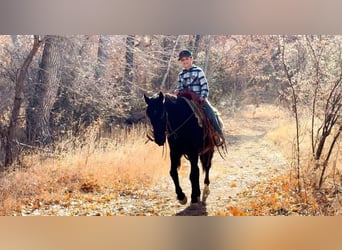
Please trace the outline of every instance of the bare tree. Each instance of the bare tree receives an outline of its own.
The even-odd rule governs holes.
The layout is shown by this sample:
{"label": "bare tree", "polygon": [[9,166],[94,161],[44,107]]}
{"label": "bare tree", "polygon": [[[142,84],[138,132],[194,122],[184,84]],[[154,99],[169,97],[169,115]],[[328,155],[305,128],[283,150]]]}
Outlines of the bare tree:
{"label": "bare tree", "polygon": [[209,35],[206,42],[205,56],[204,63],[204,72],[207,73],[209,62],[210,51],[212,39],[212,37],[213,36]]}
{"label": "bare tree", "polygon": [[[308,110],[311,117],[311,125],[310,132],[312,157],[315,163],[313,170],[320,170],[319,182],[313,182],[318,188],[322,187],[330,157],[337,142],[341,132],[342,80],[342,56],[341,41],[339,37],[319,36],[315,36],[283,36],[281,49],[282,61],[286,79],[288,83],[287,96],[290,97],[291,109],[295,117],[296,123],[296,141],[297,179],[300,175],[300,150],[299,152],[300,134],[299,132],[301,124],[306,121],[299,119],[301,114],[305,114]],[[287,48],[285,53],[285,45]]]}
{"label": "bare tree", "polygon": [[129,94],[131,91],[131,86],[133,82],[133,78],[134,74],[133,70],[134,64],[134,49],[135,35],[128,35],[126,39],[126,54],[125,56],[126,62],[124,74],[125,84],[125,89],[127,94]]}
{"label": "bare tree", "polygon": [[284,42],[282,43],[281,50],[282,62],[285,74],[289,84],[291,90],[292,100],[292,110],[295,117],[296,129],[296,141],[295,145],[296,149],[296,157],[297,183],[298,191],[302,190],[301,189],[300,180],[300,131],[299,127],[298,106],[298,94],[295,87],[296,83],[296,82],[293,78],[294,74],[293,72],[299,70],[297,69],[290,69],[285,59],[285,48],[286,46]]}
{"label": "bare tree", "polygon": [[14,45],[17,45],[18,41],[18,35],[11,35],[11,38]]}
{"label": "bare tree", "polygon": [[321,80],[321,70],[320,66],[322,53],[323,51],[323,47],[322,47],[317,50],[315,50],[311,40],[309,36],[305,36],[305,38],[309,48],[309,50],[311,53],[313,63],[315,71],[314,76],[314,82],[313,87],[314,85],[314,91],[312,103],[312,107],[311,126],[311,142],[312,152],[314,155],[315,148],[314,141],[315,143],[314,136],[315,121],[316,113],[316,108],[319,91]]}
{"label": "bare tree", "polygon": [[202,39],[203,35],[195,35],[195,36],[194,40],[195,38],[193,49],[193,57],[196,58],[197,58],[198,54],[198,53],[200,50],[200,43]]}
{"label": "bare tree", "polygon": [[333,128],[336,128],[337,132],[333,137],[332,141],[328,146],[328,152],[323,160],[322,170],[318,187],[320,188],[322,187],[324,175],[333,149],[337,140],[339,137],[342,130],[341,108],[342,106],[342,70],[340,76],[335,83],[332,88],[327,99],[324,112],[324,120],[319,130],[321,132],[318,139],[319,142],[315,154],[315,160],[319,162],[322,157],[323,148],[326,143],[327,139],[332,133]]}
{"label": "bare tree", "polygon": [[23,93],[24,81],[26,80],[27,74],[28,69],[31,63],[33,58],[37,52],[40,46],[41,42],[38,35],[34,35],[34,39],[32,48],[29,54],[26,58],[22,66],[18,71],[15,84],[15,93],[12,112],[11,113],[10,122],[7,130],[5,150],[5,166],[8,166],[13,163],[15,156],[14,148],[15,146],[16,132],[18,125],[19,115],[23,100]]}
{"label": "bare tree", "polygon": [[46,145],[53,141],[50,128],[50,112],[55,101],[60,79],[59,73],[60,63],[60,48],[63,44],[63,38],[59,36],[49,35],[45,39],[44,49],[40,65],[40,69],[38,73],[38,82],[34,84],[33,94],[29,99],[29,104],[26,111],[26,118],[27,122],[26,127],[26,134],[28,142],[40,145]]}
{"label": "bare tree", "polygon": [[98,48],[97,59],[97,63],[95,71],[95,79],[97,80],[104,77],[106,73],[106,67],[108,63],[109,55],[108,56],[108,51],[110,44],[109,45],[110,40],[109,36],[105,35],[100,35],[99,37]]}
{"label": "bare tree", "polygon": [[161,84],[161,88],[164,89],[166,86],[166,81],[169,75],[171,66],[172,59],[179,41],[180,36],[177,36],[176,40],[175,40],[173,48],[171,53],[168,59],[168,63],[167,68],[165,73]]}

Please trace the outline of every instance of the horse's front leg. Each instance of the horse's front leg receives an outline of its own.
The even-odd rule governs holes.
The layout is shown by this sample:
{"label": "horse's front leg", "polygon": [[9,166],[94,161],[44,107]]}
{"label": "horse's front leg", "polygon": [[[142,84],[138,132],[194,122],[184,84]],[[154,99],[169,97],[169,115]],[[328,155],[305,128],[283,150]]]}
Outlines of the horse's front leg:
{"label": "horse's front leg", "polygon": [[171,150],[170,155],[171,161],[171,165],[170,174],[174,183],[178,201],[183,205],[187,203],[187,198],[183,192],[181,187],[180,186],[179,182],[178,169],[180,165],[181,154],[178,153]]}
{"label": "horse's front leg", "polygon": [[193,204],[200,202],[200,197],[201,191],[200,193],[199,175],[200,175],[198,165],[198,157],[197,153],[195,154],[189,157],[189,158],[191,165],[190,179],[192,188],[191,201],[192,205]]}

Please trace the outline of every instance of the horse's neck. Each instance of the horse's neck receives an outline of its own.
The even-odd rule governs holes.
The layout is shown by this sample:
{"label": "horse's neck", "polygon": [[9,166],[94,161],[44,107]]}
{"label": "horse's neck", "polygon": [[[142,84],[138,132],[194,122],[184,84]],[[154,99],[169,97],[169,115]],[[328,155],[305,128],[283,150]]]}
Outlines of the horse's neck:
{"label": "horse's neck", "polygon": [[166,103],[167,101],[176,102],[177,100],[177,96],[169,93],[166,93],[165,95],[165,99]]}
{"label": "horse's neck", "polygon": [[167,111],[169,111],[175,109],[176,103],[177,105],[177,97],[169,94],[166,94],[165,97],[164,107],[165,107]]}
{"label": "horse's neck", "polygon": [[174,124],[178,124],[183,122],[190,114],[188,105],[184,100],[180,100],[180,98],[172,99],[174,98],[166,98],[164,103],[166,111],[168,114],[168,118],[170,123]]}

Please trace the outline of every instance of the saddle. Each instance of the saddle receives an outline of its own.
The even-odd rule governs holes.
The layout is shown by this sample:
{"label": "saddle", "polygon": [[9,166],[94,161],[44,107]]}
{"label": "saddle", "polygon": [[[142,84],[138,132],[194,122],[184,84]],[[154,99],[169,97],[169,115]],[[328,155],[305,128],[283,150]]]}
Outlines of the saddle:
{"label": "saddle", "polygon": [[186,92],[181,92],[178,96],[184,99],[187,103],[193,112],[197,120],[198,124],[202,129],[203,127],[207,120],[207,116],[204,111],[199,102],[199,98],[195,93],[188,91]]}
{"label": "saddle", "polygon": [[195,93],[188,91],[181,91],[177,96],[169,93],[165,94],[166,98],[172,102],[174,103],[176,102],[178,97],[184,99],[187,103],[193,112],[198,122],[198,125],[203,128],[203,124],[206,119],[206,115],[204,111],[200,106],[199,102],[199,98]]}
{"label": "saddle", "polygon": [[[195,93],[191,91],[181,91],[178,95],[178,97],[180,97],[184,99],[192,110],[194,114],[197,119],[198,123],[199,126],[204,129],[205,133],[204,137],[208,136],[209,144],[209,148],[212,146],[222,146],[222,144],[225,144],[225,140],[219,136],[210,119],[206,114],[200,102],[200,97]],[[221,138],[221,140],[219,140],[221,144],[218,144],[217,139],[218,141],[217,137]],[[215,112],[220,123],[220,120],[218,116],[216,109]]]}

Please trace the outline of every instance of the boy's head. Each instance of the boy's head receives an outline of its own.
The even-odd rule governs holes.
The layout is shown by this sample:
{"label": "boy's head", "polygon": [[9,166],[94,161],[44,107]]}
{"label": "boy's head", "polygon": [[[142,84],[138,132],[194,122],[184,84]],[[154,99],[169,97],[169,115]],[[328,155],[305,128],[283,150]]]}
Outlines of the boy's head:
{"label": "boy's head", "polygon": [[183,67],[187,70],[191,68],[192,66],[193,60],[192,53],[188,50],[182,50],[179,54],[178,60],[180,61]]}
{"label": "boy's head", "polygon": [[192,57],[192,53],[188,50],[182,50],[179,54],[178,60],[179,62],[182,58],[187,57]]}

